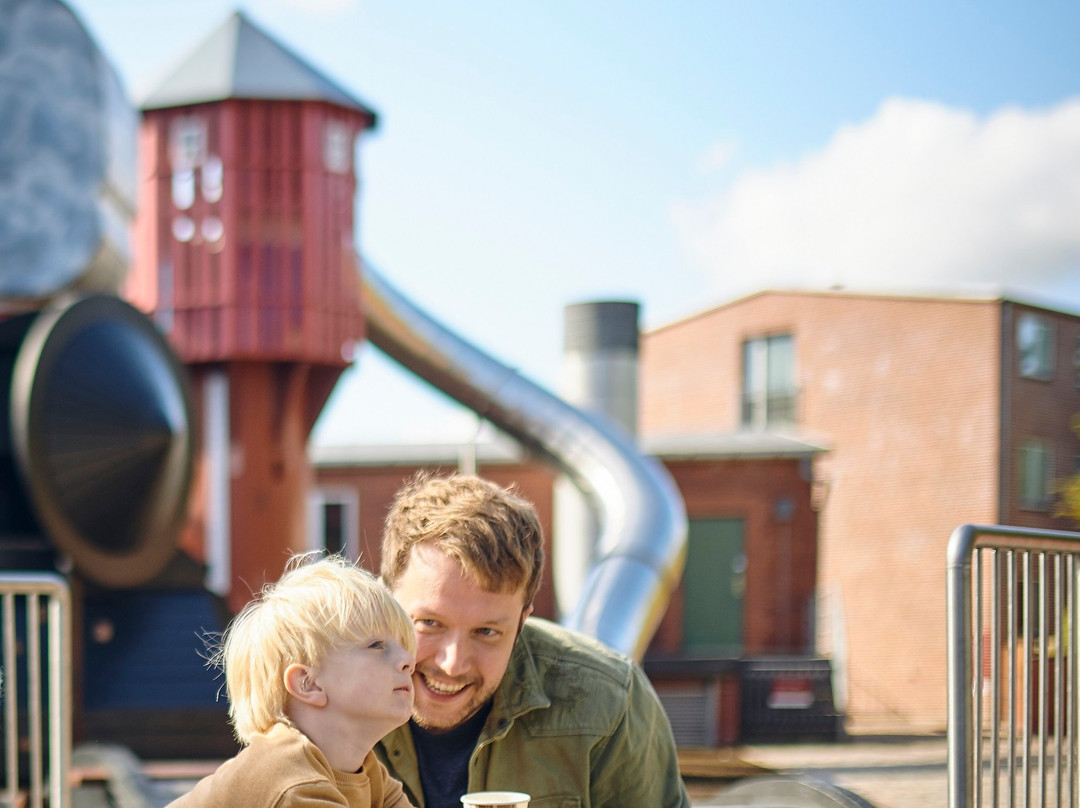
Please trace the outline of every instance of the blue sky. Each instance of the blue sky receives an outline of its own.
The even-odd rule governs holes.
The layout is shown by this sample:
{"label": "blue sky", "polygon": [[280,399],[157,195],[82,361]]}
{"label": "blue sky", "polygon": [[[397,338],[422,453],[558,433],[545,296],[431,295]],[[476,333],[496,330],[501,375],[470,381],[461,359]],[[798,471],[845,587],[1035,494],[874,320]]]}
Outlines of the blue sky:
{"label": "blue sky", "polygon": [[[551,389],[558,389],[563,306],[584,300],[633,299],[641,302],[643,327],[652,328],[763,287],[933,288],[979,282],[1037,294],[1064,308],[1080,310],[1080,4],[1073,2],[850,2],[567,0],[501,3],[478,0],[255,0],[240,4],[215,0],[78,0],[71,3],[119,71],[135,101],[238,6],[260,25],[380,112],[380,128],[362,145],[359,245],[365,256],[416,303],[501,361]],[[470,415],[365,346],[335,392],[313,438],[319,444],[455,441],[470,440],[476,425]]]}

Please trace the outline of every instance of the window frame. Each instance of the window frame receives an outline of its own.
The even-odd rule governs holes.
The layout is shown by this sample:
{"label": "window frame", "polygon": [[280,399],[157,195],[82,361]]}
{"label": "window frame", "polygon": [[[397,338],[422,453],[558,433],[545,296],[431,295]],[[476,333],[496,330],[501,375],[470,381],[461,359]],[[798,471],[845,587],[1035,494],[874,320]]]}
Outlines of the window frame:
{"label": "window frame", "polygon": [[340,505],[342,509],[342,553],[348,558],[354,561],[359,559],[359,524],[360,506],[358,492],[352,487],[341,485],[316,485],[308,495],[306,551],[326,551],[325,533],[326,525],[325,510],[328,505]]}
{"label": "window frame", "polygon": [[[1046,512],[1050,509],[1053,499],[1054,477],[1053,473],[1054,465],[1053,445],[1049,440],[1033,437],[1029,437],[1022,440],[1016,448],[1016,484],[1017,506],[1022,510]],[[1041,480],[1041,491],[1035,492],[1033,485],[1038,486],[1038,481],[1029,479],[1034,468],[1029,465],[1028,456],[1041,455],[1041,468],[1036,471]]]}
{"label": "window frame", "polygon": [[1080,389],[1080,336],[1076,336],[1072,360],[1074,379],[1074,386],[1078,389]]}
{"label": "window frame", "polygon": [[[741,368],[739,414],[740,428],[761,431],[777,427],[790,427],[797,423],[798,390],[794,336],[790,331],[754,337],[743,338],[741,345]],[[786,383],[774,387],[772,383],[778,354],[774,353],[779,345],[787,343],[787,364]]]}
{"label": "window frame", "polygon": [[[1043,381],[1051,381],[1054,377],[1056,358],[1056,323],[1047,315],[1032,311],[1021,311],[1017,319],[1015,333],[1015,341],[1017,353],[1017,372],[1019,377]],[[1024,333],[1029,327],[1033,330],[1030,336]],[[1034,361],[1034,365],[1026,368],[1026,363]],[[1029,354],[1034,349],[1035,354]]]}
{"label": "window frame", "polygon": [[176,117],[170,124],[169,141],[169,150],[170,168],[174,173],[192,171],[203,163],[208,151],[208,126],[205,118],[197,114],[189,114]]}

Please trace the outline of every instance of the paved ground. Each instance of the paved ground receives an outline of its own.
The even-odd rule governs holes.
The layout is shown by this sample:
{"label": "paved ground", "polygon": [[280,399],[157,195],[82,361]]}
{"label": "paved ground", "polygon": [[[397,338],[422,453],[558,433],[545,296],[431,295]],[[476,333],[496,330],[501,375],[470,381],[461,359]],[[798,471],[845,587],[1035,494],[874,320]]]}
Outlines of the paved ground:
{"label": "paved ground", "polygon": [[[740,747],[735,751],[742,760],[785,774],[811,776],[851,790],[879,808],[947,808],[947,752],[944,735],[856,735],[835,743],[775,744]],[[716,796],[730,785],[724,781],[689,778],[687,782],[695,807],[715,804]]]}
{"label": "paved ground", "polygon": [[[946,741],[944,735],[878,735],[862,734],[836,742],[753,745],[722,751],[734,759],[733,771],[750,771],[760,766],[764,775],[806,775],[850,790],[879,808],[947,808]],[[98,779],[110,778],[113,795],[112,805],[122,808],[159,808],[191,787],[195,780],[213,770],[214,763],[140,763],[125,750],[101,747],[85,750],[76,762],[86,768],[99,767]],[[736,781],[729,779],[687,777],[687,785],[695,808],[717,805],[721,794]],[[75,796],[76,808],[98,808],[105,803],[91,789]],[[124,794],[135,795],[132,799],[118,799]]]}

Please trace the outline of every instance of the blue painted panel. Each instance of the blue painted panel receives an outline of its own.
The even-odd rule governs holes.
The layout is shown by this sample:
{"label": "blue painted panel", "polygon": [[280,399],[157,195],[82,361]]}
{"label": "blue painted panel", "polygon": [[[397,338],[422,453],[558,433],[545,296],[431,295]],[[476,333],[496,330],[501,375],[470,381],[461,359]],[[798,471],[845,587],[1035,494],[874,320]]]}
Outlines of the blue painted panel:
{"label": "blue painted panel", "polygon": [[219,671],[206,667],[206,634],[220,634],[223,626],[212,595],[204,590],[128,591],[86,598],[85,606],[83,696],[87,710],[145,708],[223,708],[225,703],[224,680]]}

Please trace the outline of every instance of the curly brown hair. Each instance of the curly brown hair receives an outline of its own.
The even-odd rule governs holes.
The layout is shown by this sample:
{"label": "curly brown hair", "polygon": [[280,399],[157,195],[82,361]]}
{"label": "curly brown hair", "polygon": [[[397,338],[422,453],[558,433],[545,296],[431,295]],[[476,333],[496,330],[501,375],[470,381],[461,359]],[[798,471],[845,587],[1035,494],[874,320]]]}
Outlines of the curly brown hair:
{"label": "curly brown hair", "polygon": [[544,562],[543,534],[534,506],[512,490],[476,476],[460,475],[437,477],[428,472],[421,472],[408,481],[398,492],[386,517],[382,545],[381,575],[388,587],[393,591],[409,563],[412,548],[417,544],[430,543],[456,561],[467,575],[490,592],[524,591],[526,608],[531,604],[539,588]]}

